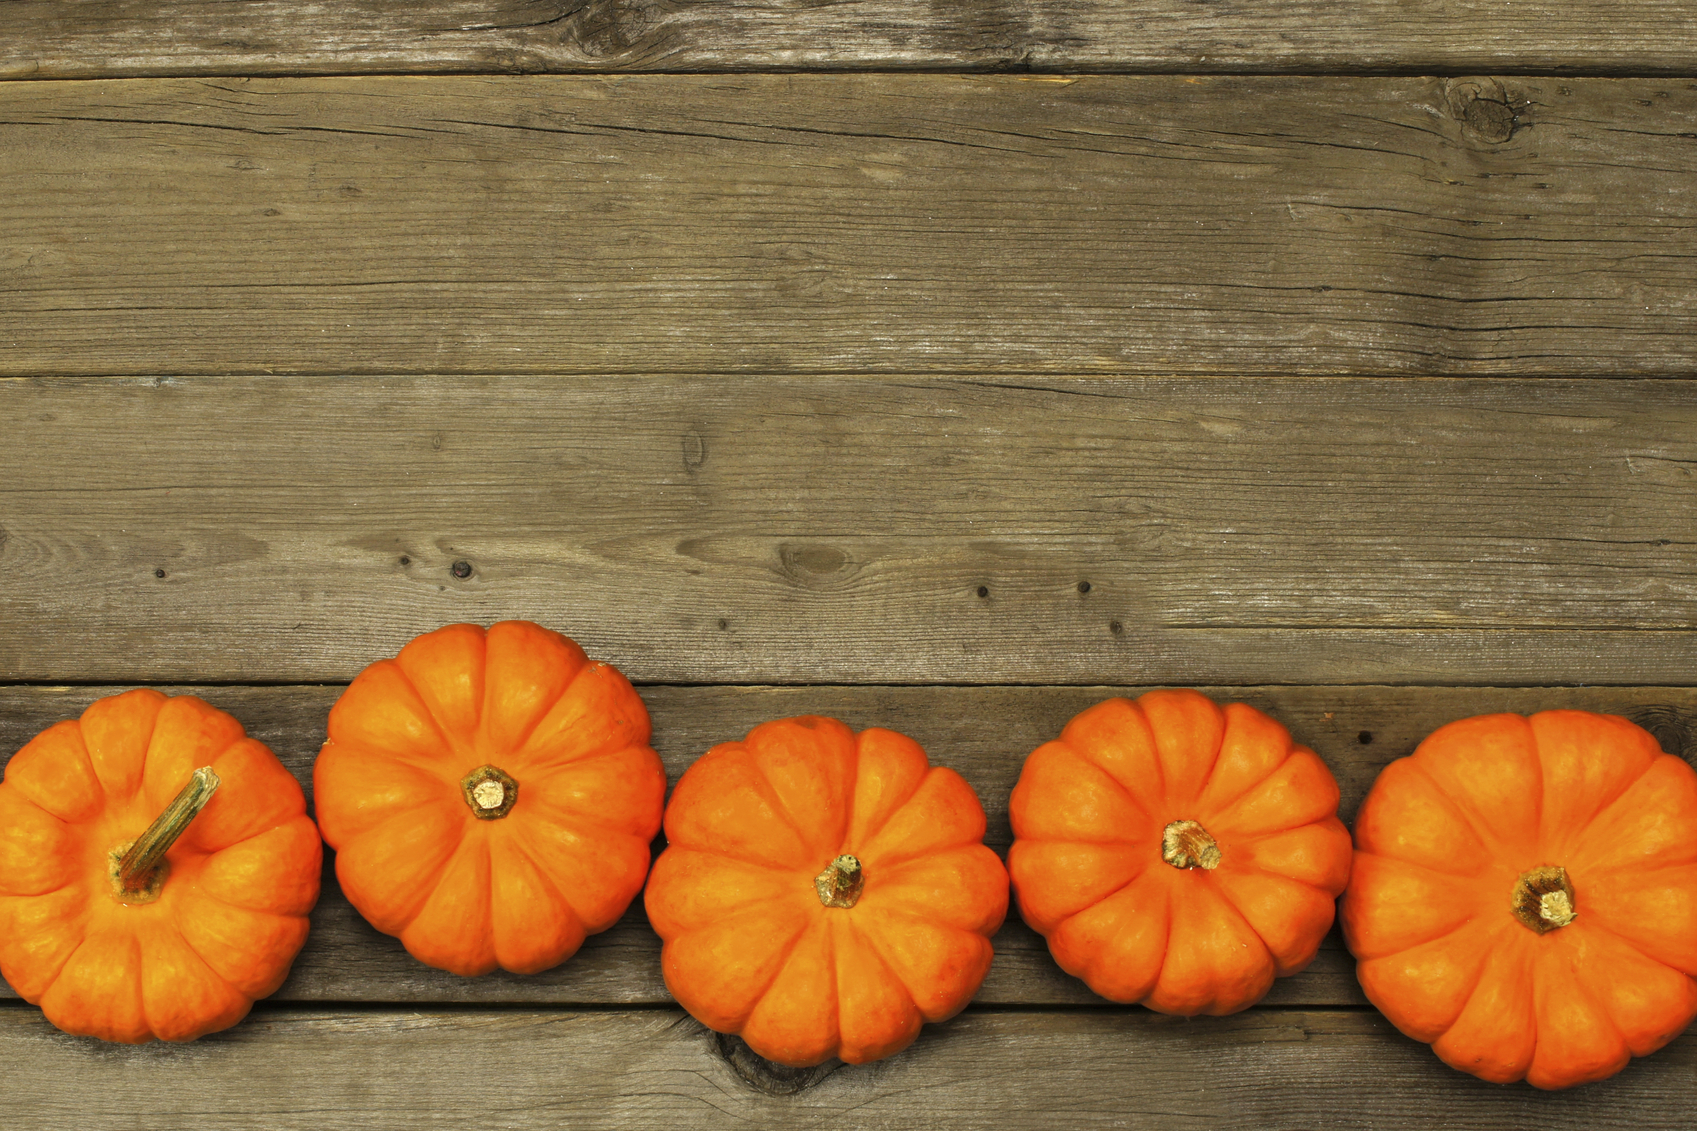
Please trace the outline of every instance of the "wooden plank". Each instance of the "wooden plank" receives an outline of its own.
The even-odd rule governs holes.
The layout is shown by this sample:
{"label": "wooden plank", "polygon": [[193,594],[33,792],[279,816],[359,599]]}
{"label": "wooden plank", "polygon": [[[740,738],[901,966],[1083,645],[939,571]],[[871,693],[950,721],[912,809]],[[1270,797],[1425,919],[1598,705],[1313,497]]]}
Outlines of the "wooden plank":
{"label": "wooden plank", "polygon": [[1689,1128],[1697,1034],[1688,1034],[1607,1081],[1559,1094],[1490,1084],[1449,1069],[1373,1011],[1251,1011],[1228,1018],[1173,1019],[1135,1009],[1074,1012],[969,1012],[925,1030],[909,1050],[874,1065],[778,1072],[672,1009],[617,1012],[264,1010],[232,1029],[184,1046],[116,1046],[60,1035],[31,1011],[0,1008],[0,1055],[7,1065],[7,1122],[18,1131],[80,1131],[92,1125],[173,1131],[184,1126],[318,1131],[330,1118],[373,1130],[474,1126],[651,1129],[780,1126],[788,1128],[1127,1128],[1148,1131],[1260,1131],[1265,1128],[1486,1131],[1514,1126],[1559,1131]]}
{"label": "wooden plank", "polygon": [[0,238],[0,373],[21,375],[408,372],[920,372],[1689,375],[1697,363],[1696,83],[1688,80],[967,76],[841,75],[261,79],[0,83],[0,148],[7,156]]}
{"label": "wooden plank", "polygon": [[383,378],[0,380],[0,572],[0,679],[39,681],[344,681],[415,634],[454,621],[525,616],[561,629],[641,682],[1365,683],[1690,683],[1697,668],[1697,511],[1689,505],[1697,459],[1697,401],[1688,382],[1128,379],[602,378]]}
{"label": "wooden plank", "polygon": [[51,78],[180,74],[848,70],[922,69],[1312,73],[1385,69],[1416,73],[1498,70],[1688,75],[1697,69],[1697,22],[1684,0],[1583,1],[1505,5],[1473,0],[1415,7],[1392,0],[1358,0],[1346,13],[1313,0],[1204,5],[1158,0],[1133,7],[1104,0],[1031,0],[967,6],[912,5],[873,0],[800,5],[772,0],[701,0],[680,6],[622,0],[572,6],[523,0],[420,0],[314,5],[298,0],[228,3],[180,0],[141,5],[106,0],[12,0],[0,6],[0,77]]}
{"label": "wooden plank", "polygon": [[[1027,753],[1056,734],[1071,715],[1113,694],[1138,695],[1138,688],[648,687],[641,689],[655,723],[655,742],[673,782],[709,745],[737,737],[765,719],[805,713],[833,714],[856,727],[888,726],[918,738],[935,762],[956,768],[970,781],[987,808],[990,844],[1002,851],[1011,840],[1006,803]],[[1667,688],[1205,687],[1216,699],[1248,702],[1276,716],[1325,759],[1340,781],[1342,815],[1348,822],[1383,764],[1409,753],[1424,735],[1453,719],[1501,710],[1530,712],[1559,706],[1623,714],[1652,730],[1669,751],[1697,759],[1697,688]],[[496,975],[467,980],[425,967],[409,957],[397,942],[370,929],[347,902],[327,868],[325,888],[308,943],[276,1000],[397,1002],[660,1003],[670,1001],[658,972],[659,943],[638,907],[560,968],[533,976]],[[325,719],[340,687],[202,687],[166,689],[194,693],[230,712],[277,752],[311,794],[311,762],[324,738]],[[1052,963],[1042,939],[1015,919],[995,938],[996,960],[977,1001],[995,1004],[1088,1005],[1102,1001]],[[118,687],[0,687],[0,752],[7,758],[32,735]],[[1365,1005],[1350,959],[1334,932],[1309,970],[1276,982],[1267,1002],[1284,1006]]]}

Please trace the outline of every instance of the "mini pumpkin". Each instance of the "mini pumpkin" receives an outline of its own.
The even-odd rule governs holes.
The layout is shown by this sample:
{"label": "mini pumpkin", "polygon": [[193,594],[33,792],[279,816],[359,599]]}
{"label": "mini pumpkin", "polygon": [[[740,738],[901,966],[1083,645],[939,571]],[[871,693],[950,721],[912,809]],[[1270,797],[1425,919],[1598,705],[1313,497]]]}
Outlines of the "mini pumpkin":
{"label": "mini pumpkin", "polygon": [[182,1041],[231,1026],[281,985],[308,933],[308,915],[318,897],[322,848],[299,784],[264,744],[247,737],[240,722],[200,700],[141,689],[97,700],[79,718],[49,726],[10,759],[0,788],[0,973],[64,1032],[119,1042]]}
{"label": "mini pumpkin", "polygon": [[1339,793],[1334,777],[1313,752],[1295,743],[1284,726],[1244,703],[1221,708],[1196,691],[1171,690],[1099,703],[1070,720],[1060,736],[1029,755],[1009,804],[1015,838],[1008,867],[1022,916],[1047,939],[1056,962],[1105,998],[1181,1015],[1232,1013],[1260,1000],[1274,980],[1306,967],[1333,920],[1335,899],[1347,881],[1351,852],[1349,834],[1336,816]]}
{"label": "mini pumpkin", "polygon": [[662,967],[668,989],[693,1016],[716,1031],[739,1034],[758,1055],[790,1066],[813,1065],[835,1056],[854,1064],[889,1056],[912,1043],[924,1022],[950,1018],[970,1001],[991,967],[991,938],[1006,916],[1008,879],[998,856],[982,843],[986,816],[972,788],[952,769],[931,766],[923,749],[910,738],[883,728],[855,732],[834,718],[800,717],[761,724],[743,740],[714,746],[681,777],[665,815],[668,846],[656,862],[645,896],[650,921],[663,940]]}
{"label": "mini pumpkin", "polygon": [[572,640],[529,622],[508,620],[490,627],[455,624],[415,638],[393,658],[367,666],[335,704],[314,775],[316,809],[324,838],[336,851],[336,874],[351,903],[379,930],[399,937],[408,951],[427,964],[469,977],[496,969],[530,974],[555,966],[575,953],[586,936],[610,928],[642,887],[663,808],[666,774],[649,744],[650,722],[641,698],[615,667],[590,661]]}
{"label": "mini pumpkin", "polygon": [[1604,1078],[1667,1043],[1697,1015],[1697,771],[1663,752],[1653,736],[1621,717],[1561,709],[1532,715],[1496,714],[1449,723],[1381,772],[1357,816],[1355,870],[1343,903],[1342,925],[1367,997],[1406,1035],[1427,1043],[1446,1064],[1498,1083],[1521,1079],[1550,1090]]}

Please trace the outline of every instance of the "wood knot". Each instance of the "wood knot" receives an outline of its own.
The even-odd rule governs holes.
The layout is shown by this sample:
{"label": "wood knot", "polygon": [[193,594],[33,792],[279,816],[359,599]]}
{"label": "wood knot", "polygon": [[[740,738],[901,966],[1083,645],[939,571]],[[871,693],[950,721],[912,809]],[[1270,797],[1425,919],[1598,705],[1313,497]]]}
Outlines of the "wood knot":
{"label": "wood knot", "polygon": [[1697,750],[1693,743],[1693,735],[1697,730],[1697,724],[1688,711],[1672,705],[1662,704],[1650,704],[1624,712],[1625,717],[1651,734],[1666,753],[1691,761]]}
{"label": "wood knot", "polygon": [[1464,123],[1486,140],[1495,143],[1507,142],[1516,130],[1517,118],[1514,109],[1505,102],[1482,98],[1476,98],[1467,104],[1463,112]]}
{"label": "wood knot", "polygon": [[1446,90],[1451,112],[1470,133],[1486,143],[1495,145],[1507,142],[1526,124],[1521,118],[1531,104],[1512,96],[1497,80],[1452,80]]}
{"label": "wood knot", "polygon": [[700,470],[707,458],[707,448],[704,437],[700,431],[692,430],[684,434],[681,443],[683,465],[686,473],[693,474]]}
{"label": "wood knot", "polygon": [[815,1086],[843,1066],[843,1061],[833,1059],[816,1066],[792,1067],[774,1062],[758,1055],[738,1036],[713,1032],[713,1048],[739,1078],[755,1090],[771,1096],[793,1095]]}
{"label": "wood knot", "polygon": [[604,58],[634,53],[655,22],[655,17],[645,4],[631,0],[592,0],[584,8],[567,13],[576,17],[572,27],[583,55],[593,58]]}
{"label": "wood knot", "polygon": [[817,588],[837,584],[847,580],[853,573],[853,563],[847,551],[828,545],[783,543],[777,549],[780,570],[785,577],[800,585]]}

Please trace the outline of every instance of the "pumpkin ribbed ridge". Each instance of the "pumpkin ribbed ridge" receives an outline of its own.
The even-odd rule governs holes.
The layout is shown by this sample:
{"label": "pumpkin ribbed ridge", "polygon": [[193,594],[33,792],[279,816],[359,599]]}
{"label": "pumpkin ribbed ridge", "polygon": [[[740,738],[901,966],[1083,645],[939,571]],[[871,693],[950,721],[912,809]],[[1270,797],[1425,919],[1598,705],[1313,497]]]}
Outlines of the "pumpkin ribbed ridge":
{"label": "pumpkin ribbed ridge", "polygon": [[1623,718],[1578,711],[1550,711],[1526,717],[1506,713],[1449,723],[1381,772],[1357,816],[1357,864],[1341,910],[1344,933],[1366,994],[1404,1034],[1428,1043],[1445,1063],[1488,1080],[1563,1088],[1607,1077],[1674,1038],[1697,1014],[1697,771],[1661,750],[1654,737]]}
{"label": "pumpkin ribbed ridge", "polygon": [[[38,735],[11,759],[0,791],[0,974],[67,1033],[126,1043],[189,1039],[233,1025],[247,1014],[252,1001],[276,991],[308,934],[308,914],[318,898],[322,848],[298,782],[263,744],[246,737],[240,722],[200,700],[140,689],[96,701],[77,720],[58,723]],[[138,837],[145,842],[141,858],[129,854]]]}
{"label": "pumpkin ribbed ridge", "polygon": [[965,1006],[983,980],[993,954],[989,938],[1002,923],[1007,907],[1007,873],[983,842],[985,815],[969,785],[950,769],[930,766],[923,750],[909,738],[878,727],[856,733],[837,720],[808,716],[762,724],[742,741],[717,745],[685,772],[666,811],[667,850],[657,860],[645,894],[649,920],[664,941],[661,963],[669,990],[692,1015],[716,1031],[738,1034],[761,1056],[792,1066],[814,1065],[834,1056],[855,1064],[890,1055],[912,1042],[924,1022],[942,1020]]}
{"label": "pumpkin ribbed ridge", "polygon": [[398,937],[415,958],[468,977],[500,968],[530,974],[564,962],[590,934],[610,928],[641,888],[662,810],[666,776],[649,742],[650,723],[641,699],[616,668],[589,660],[575,642],[529,622],[511,621],[491,626],[451,625],[413,640],[395,657],[365,668],[331,710],[329,734],[314,770],[319,823],[326,841],[337,850],[337,875],[352,903],[378,929]]}
{"label": "pumpkin ribbed ridge", "polygon": [[1333,919],[1333,901],[1348,879],[1349,835],[1337,818],[1338,787],[1325,765],[1272,718],[1241,703],[1222,709],[1195,691],[1175,690],[1107,700],[1071,719],[1060,736],[1029,755],[1009,804],[1015,836],[1008,865],[1023,918],[1046,938],[1056,962],[1105,998],[1181,1015],[1232,1013],[1264,996],[1275,977],[1294,973],[1310,963]]}

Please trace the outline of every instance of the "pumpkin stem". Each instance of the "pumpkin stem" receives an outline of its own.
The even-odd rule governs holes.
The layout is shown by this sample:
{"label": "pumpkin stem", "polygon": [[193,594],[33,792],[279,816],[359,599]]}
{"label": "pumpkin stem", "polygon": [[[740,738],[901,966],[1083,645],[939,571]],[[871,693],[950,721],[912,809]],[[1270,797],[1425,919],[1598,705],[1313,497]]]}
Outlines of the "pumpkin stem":
{"label": "pumpkin stem", "polygon": [[1541,935],[1570,924],[1577,916],[1574,888],[1562,866],[1545,865],[1528,870],[1519,877],[1511,891],[1511,914],[1526,927]]}
{"label": "pumpkin stem", "polygon": [[864,890],[864,875],[861,863],[856,857],[847,854],[836,857],[815,880],[815,887],[822,905],[828,907],[851,908],[857,903]]}
{"label": "pumpkin stem", "polygon": [[1197,821],[1185,819],[1169,823],[1162,832],[1162,860],[1177,869],[1200,868],[1206,870],[1218,868],[1223,854],[1215,840]]}
{"label": "pumpkin stem", "polygon": [[205,807],[221,784],[220,779],[210,767],[202,767],[193,771],[189,782],[139,837],[128,846],[113,850],[110,861],[110,875],[118,896],[126,902],[150,902],[158,897],[169,868],[163,858],[193,820]]}
{"label": "pumpkin stem", "polygon": [[492,820],[505,817],[517,802],[518,784],[512,777],[493,765],[484,765],[466,775],[461,784],[464,798],[474,817],[481,820]]}

